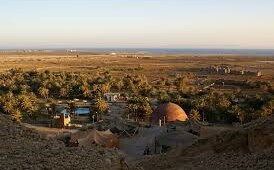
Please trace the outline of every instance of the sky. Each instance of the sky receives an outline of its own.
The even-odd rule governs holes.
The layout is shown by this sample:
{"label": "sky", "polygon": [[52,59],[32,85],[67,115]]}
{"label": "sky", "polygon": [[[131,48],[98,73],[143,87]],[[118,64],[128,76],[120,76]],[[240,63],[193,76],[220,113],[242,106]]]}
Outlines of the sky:
{"label": "sky", "polygon": [[241,48],[274,49],[274,0],[0,0],[0,48],[99,48]]}

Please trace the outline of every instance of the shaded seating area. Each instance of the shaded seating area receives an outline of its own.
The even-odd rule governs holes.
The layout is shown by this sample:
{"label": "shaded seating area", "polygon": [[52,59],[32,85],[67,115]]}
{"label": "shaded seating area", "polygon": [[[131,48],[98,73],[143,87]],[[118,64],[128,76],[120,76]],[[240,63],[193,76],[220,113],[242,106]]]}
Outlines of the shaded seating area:
{"label": "shaded seating area", "polygon": [[73,133],[71,137],[73,140],[78,140],[79,144],[79,146],[88,147],[94,145],[99,145],[103,147],[110,148],[119,148],[119,142],[118,137],[109,130],[109,129],[105,131],[99,131],[95,129],[89,129],[91,130],[84,131],[74,134]]}

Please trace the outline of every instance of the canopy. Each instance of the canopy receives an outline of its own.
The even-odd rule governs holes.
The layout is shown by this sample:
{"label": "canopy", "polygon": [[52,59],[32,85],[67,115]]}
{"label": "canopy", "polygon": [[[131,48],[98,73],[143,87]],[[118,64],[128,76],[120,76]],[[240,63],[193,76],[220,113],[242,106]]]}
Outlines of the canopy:
{"label": "canopy", "polygon": [[94,130],[89,131],[86,137],[78,139],[79,145],[82,146],[90,146],[92,144],[97,144],[104,147],[111,148],[118,148],[119,144],[118,137],[109,130],[103,131],[97,131],[96,129],[92,129]]}

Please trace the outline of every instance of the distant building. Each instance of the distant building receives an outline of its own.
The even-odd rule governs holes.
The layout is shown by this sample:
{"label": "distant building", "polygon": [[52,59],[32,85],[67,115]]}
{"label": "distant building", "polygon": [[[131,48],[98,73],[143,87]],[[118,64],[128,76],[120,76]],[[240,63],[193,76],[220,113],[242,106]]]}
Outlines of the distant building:
{"label": "distant building", "polygon": [[171,75],[169,76],[178,77],[179,75],[179,73],[177,72],[173,72],[169,74]]}
{"label": "distant building", "polygon": [[154,124],[162,124],[159,122],[163,122],[164,125],[165,123],[166,122],[183,121],[185,121],[189,118],[188,117],[185,112],[179,105],[172,103],[168,102],[170,103],[165,103],[160,105],[153,111],[151,121]]}
{"label": "distant building", "polygon": [[258,77],[262,76],[262,72],[260,71],[258,71],[257,74]]}
{"label": "distant building", "polygon": [[119,99],[120,95],[120,93],[106,93],[105,92],[104,97],[107,102],[115,102]]}
{"label": "distant building", "polygon": [[68,114],[66,109],[63,109],[59,111],[58,110],[56,116],[54,116],[54,121],[55,127],[59,128],[63,128],[70,125],[70,123],[71,119],[69,114]]}
{"label": "distant building", "polygon": [[229,67],[230,66],[219,65],[221,66],[217,65],[210,66],[212,65],[208,66],[210,67],[204,68],[201,70],[207,72],[205,73],[215,74],[222,75],[220,74],[228,75],[226,74],[241,75],[248,75],[257,76],[259,77],[263,74],[259,71],[255,72],[254,71],[246,70],[242,69],[244,70],[238,70],[234,69],[234,70]]}
{"label": "distant building", "polygon": [[215,68],[217,73],[219,72],[219,66],[218,66]]}
{"label": "distant building", "polygon": [[230,67],[227,67],[227,73],[230,74],[231,72],[231,71]]}

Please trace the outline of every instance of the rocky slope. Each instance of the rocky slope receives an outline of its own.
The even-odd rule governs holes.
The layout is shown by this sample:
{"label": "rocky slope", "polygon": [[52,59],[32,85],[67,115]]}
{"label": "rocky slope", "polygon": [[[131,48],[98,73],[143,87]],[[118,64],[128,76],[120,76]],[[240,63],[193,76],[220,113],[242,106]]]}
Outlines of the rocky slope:
{"label": "rocky slope", "polygon": [[95,147],[91,148],[66,148],[63,143],[53,139],[50,140],[46,139],[42,139],[38,133],[33,132],[33,131],[22,126],[21,125],[10,120],[8,116],[0,114],[0,169],[120,169],[124,167],[121,163],[121,157],[115,150],[111,150],[100,148]]}
{"label": "rocky slope", "polygon": [[274,116],[270,117],[255,121],[236,129],[228,130],[223,132],[218,135],[205,139],[198,140],[198,141],[188,148],[175,151],[167,154],[147,157],[137,164],[145,169],[210,169],[274,169]]}

